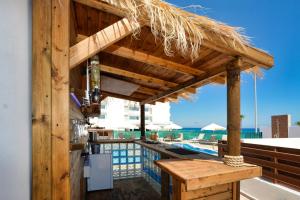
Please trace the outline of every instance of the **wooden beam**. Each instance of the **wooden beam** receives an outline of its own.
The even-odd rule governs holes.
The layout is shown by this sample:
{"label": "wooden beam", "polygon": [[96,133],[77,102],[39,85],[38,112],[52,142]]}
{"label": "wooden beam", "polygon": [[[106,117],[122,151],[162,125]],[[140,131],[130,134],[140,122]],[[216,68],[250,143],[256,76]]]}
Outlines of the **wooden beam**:
{"label": "wooden beam", "polygon": [[101,91],[102,94],[108,96],[117,98],[122,99],[128,100],[131,101],[140,102],[143,100],[141,99],[140,99],[124,95],[118,94],[113,93],[105,91]]}
{"label": "wooden beam", "polygon": [[83,40],[70,48],[70,68],[72,68],[76,66],[85,60],[96,54],[102,50],[115,43],[127,36],[131,34],[140,27],[138,25],[134,26],[131,24],[127,18],[124,18],[91,36]]}
{"label": "wooden beam", "polygon": [[116,45],[111,45],[111,46],[105,49],[104,51],[111,54],[123,57],[129,59],[137,61],[151,65],[158,66],[171,70],[173,70],[182,73],[192,75],[196,75],[196,76],[200,75],[204,73],[204,71],[185,65],[168,60],[145,53],[135,50],[120,46]]}
{"label": "wooden beam", "polygon": [[[205,34],[203,40],[202,45],[206,47],[226,54],[232,56],[241,56],[246,58],[249,59],[249,63],[267,68],[271,68],[274,64],[274,58],[270,55],[263,51],[250,46],[245,46],[245,48],[235,49],[232,48],[224,44],[220,39],[216,37],[211,35],[208,38]],[[100,1],[92,0],[75,0],[75,1],[94,8],[122,17],[128,16],[125,9],[121,9],[108,3],[110,1],[104,0],[98,0]],[[186,12],[187,11],[182,10],[182,12]],[[149,26],[151,25],[147,24],[145,25]],[[187,14],[191,15],[191,13]],[[199,17],[198,14],[197,17]]]}
{"label": "wooden beam", "polygon": [[159,94],[141,102],[143,104],[152,102],[162,98],[167,97],[172,94],[179,92],[187,88],[208,80],[216,76],[217,76],[225,71],[225,66],[221,66],[212,70],[208,71],[202,75],[198,77],[196,77],[188,81],[173,88],[169,90],[163,92]]}
{"label": "wooden beam", "polygon": [[32,5],[32,81],[32,185],[31,192],[33,200],[42,200],[40,199],[48,200],[52,199],[51,186],[52,186],[51,173],[52,169],[51,154],[52,149],[51,146],[51,26],[51,13],[52,9],[51,5],[51,1],[39,0],[33,0]]}
{"label": "wooden beam", "polygon": [[100,66],[100,70],[106,72],[118,75],[127,77],[136,79],[142,81],[143,81],[160,85],[167,87],[173,87],[178,85],[179,84],[163,80],[150,76],[140,74],[126,70],[121,69],[114,67],[113,67],[106,65],[101,64]]}
{"label": "wooden beam", "polygon": [[70,0],[52,0],[52,60],[51,58],[52,66],[51,72],[52,78],[52,93],[51,97],[52,109],[52,124],[51,122],[52,130],[51,134],[52,142],[52,199],[61,199],[70,200],[70,178],[69,139],[69,102],[69,50],[70,22]]}

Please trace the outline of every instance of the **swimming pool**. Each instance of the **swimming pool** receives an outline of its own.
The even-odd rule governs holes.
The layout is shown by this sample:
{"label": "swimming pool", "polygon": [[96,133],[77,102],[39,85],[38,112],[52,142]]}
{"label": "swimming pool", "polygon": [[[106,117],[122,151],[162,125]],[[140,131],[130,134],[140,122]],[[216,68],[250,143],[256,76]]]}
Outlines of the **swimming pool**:
{"label": "swimming pool", "polygon": [[175,143],[176,144],[172,144],[172,146],[178,147],[189,150],[201,153],[210,154],[208,155],[218,156],[218,152],[213,150],[203,148],[197,147],[195,147],[189,144]]}

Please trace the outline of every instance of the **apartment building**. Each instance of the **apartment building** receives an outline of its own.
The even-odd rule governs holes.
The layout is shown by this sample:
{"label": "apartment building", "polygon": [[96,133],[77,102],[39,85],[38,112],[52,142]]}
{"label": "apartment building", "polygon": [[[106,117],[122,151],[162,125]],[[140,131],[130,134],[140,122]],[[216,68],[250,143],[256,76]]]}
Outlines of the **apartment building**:
{"label": "apartment building", "polygon": [[[110,129],[118,130],[131,129],[138,129],[140,125],[140,106],[138,102],[136,102],[114,98],[113,97],[109,97],[101,102],[101,115],[97,118],[92,118],[90,121],[100,127],[104,127]],[[154,105],[148,105],[150,104],[145,105],[145,117],[146,129],[148,125],[154,125],[164,129],[165,126],[169,126],[174,124],[170,119],[171,115],[170,114],[170,103],[157,103]]]}

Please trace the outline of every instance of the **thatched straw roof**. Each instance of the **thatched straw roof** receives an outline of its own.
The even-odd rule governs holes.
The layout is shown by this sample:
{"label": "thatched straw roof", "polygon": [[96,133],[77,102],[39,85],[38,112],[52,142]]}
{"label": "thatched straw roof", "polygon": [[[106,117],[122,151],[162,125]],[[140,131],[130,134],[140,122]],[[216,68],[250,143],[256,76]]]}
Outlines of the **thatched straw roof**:
{"label": "thatched straw roof", "polygon": [[[198,56],[202,42],[205,39],[209,40],[217,38],[223,45],[227,45],[231,48],[238,49],[244,48],[244,45],[248,45],[248,38],[241,33],[242,28],[236,27],[232,27],[216,21],[204,16],[200,16],[192,13],[187,12],[163,1],[159,0],[101,0],[122,10],[124,10],[126,17],[133,23],[140,24],[146,24],[150,27],[155,38],[163,41],[165,54],[169,56],[173,55],[174,50],[178,51],[184,56],[189,55],[192,60]],[[137,30],[134,35],[137,36],[139,30]]]}

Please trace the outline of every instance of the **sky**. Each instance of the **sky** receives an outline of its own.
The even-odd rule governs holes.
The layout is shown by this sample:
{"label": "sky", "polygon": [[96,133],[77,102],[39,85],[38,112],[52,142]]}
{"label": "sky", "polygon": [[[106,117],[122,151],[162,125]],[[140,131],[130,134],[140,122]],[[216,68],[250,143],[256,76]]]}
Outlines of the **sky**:
{"label": "sky", "polygon": [[[269,70],[265,70],[262,78],[257,80],[258,110],[258,123],[259,127],[269,126],[271,123],[271,116],[281,114],[291,114],[293,123],[300,120],[300,14],[300,0],[222,0],[166,0],[179,7],[184,7],[190,5],[201,5],[205,9],[191,9],[189,10],[209,17],[233,26],[244,27],[246,35],[251,37],[251,42],[254,46],[265,50],[274,56],[275,63],[274,67]],[[171,120],[184,127],[202,127],[213,122],[221,125],[226,126],[226,86],[209,85],[201,88],[191,101],[182,100],[177,103],[171,103]],[[245,117],[242,122],[242,127],[247,128],[254,127],[254,109],[253,76],[249,74],[242,74],[241,83],[241,112]]]}

